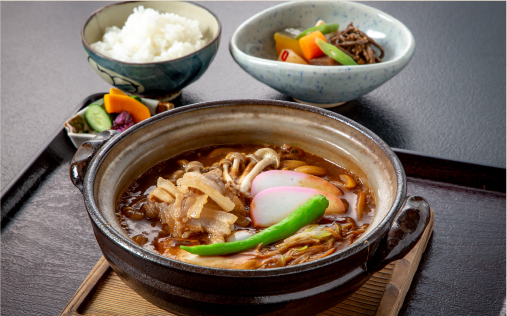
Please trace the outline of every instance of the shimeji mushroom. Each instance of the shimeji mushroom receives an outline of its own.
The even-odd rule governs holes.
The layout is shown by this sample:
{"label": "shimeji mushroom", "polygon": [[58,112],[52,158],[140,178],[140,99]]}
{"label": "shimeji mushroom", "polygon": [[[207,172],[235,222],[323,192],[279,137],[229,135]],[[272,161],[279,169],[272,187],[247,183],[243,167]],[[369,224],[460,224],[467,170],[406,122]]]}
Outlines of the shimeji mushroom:
{"label": "shimeji mushroom", "polygon": [[204,171],[204,167],[202,163],[198,161],[192,161],[188,163],[187,163],[185,167],[185,172],[196,172],[201,173]]}
{"label": "shimeji mushroom", "polygon": [[227,159],[223,159],[221,160],[220,160],[219,164],[223,169],[223,176],[226,183],[230,181],[234,182],[230,175],[229,174],[229,168],[232,164],[233,163],[229,160]]}
{"label": "shimeji mushroom", "polygon": [[176,161],[177,165],[181,168],[179,169],[183,169],[184,170],[185,169],[187,164],[189,163],[188,160],[184,159],[179,159],[181,160]]}
{"label": "shimeji mushroom", "polygon": [[245,176],[240,186],[239,191],[246,196],[250,196],[249,192],[253,179],[263,170],[268,166],[272,165],[275,169],[279,167],[280,163],[280,159],[276,151],[270,148],[263,148],[256,151],[255,154],[263,159],[257,163],[253,168],[249,174]]}
{"label": "shimeji mushroom", "polygon": [[245,158],[248,163],[248,164],[245,168],[242,174],[238,180],[238,184],[241,185],[241,184],[244,180],[245,177],[250,173],[253,168],[258,162],[262,160],[262,158],[254,154],[247,154]]}
{"label": "shimeji mushroom", "polygon": [[185,174],[185,171],[180,169],[178,170],[177,170],[173,173],[170,175],[169,180],[174,183]]}
{"label": "shimeji mushroom", "polygon": [[216,162],[212,164],[208,169],[210,171],[214,170],[215,169],[220,169],[221,172],[222,170],[222,168],[219,163]]}
{"label": "shimeji mushroom", "polygon": [[232,161],[232,166],[229,174],[233,180],[238,178],[240,164],[245,160],[245,156],[241,153],[237,152],[232,152],[227,154],[225,158],[231,161]]}

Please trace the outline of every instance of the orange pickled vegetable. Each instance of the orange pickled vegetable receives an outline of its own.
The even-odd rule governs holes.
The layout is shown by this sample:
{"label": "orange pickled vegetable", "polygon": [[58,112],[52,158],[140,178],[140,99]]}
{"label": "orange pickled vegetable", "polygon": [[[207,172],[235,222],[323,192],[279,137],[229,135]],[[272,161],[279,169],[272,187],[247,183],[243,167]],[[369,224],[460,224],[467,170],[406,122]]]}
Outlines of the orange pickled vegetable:
{"label": "orange pickled vegetable", "polygon": [[126,96],[126,94],[122,91],[120,89],[114,88],[110,88],[110,90],[109,94],[121,95]]}
{"label": "orange pickled vegetable", "polygon": [[105,94],[104,97],[104,103],[106,112],[111,113],[120,113],[123,111],[130,113],[135,124],[150,117],[151,117],[149,110],[147,107],[135,99],[125,95],[111,94]]}
{"label": "orange pickled vegetable", "polygon": [[284,49],[289,49],[293,51],[299,56],[303,57],[303,51],[302,51],[298,40],[296,40],[289,35],[282,32],[276,32],[274,35],[275,44],[277,53],[277,56],[280,56],[281,51]]}
{"label": "orange pickled vegetable", "polygon": [[318,57],[324,54],[317,44],[315,39],[319,38],[325,41],[326,41],[326,39],[324,35],[319,31],[315,31],[299,39],[299,43],[304,55],[305,59],[309,60],[313,58]]}

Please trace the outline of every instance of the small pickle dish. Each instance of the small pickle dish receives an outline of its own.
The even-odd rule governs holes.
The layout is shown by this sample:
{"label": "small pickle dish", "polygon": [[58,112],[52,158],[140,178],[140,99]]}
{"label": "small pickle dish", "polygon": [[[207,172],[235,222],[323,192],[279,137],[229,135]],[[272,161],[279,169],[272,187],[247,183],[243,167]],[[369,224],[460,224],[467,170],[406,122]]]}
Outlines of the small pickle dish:
{"label": "small pickle dish", "polygon": [[[134,122],[129,112],[131,123],[126,125],[117,127],[113,125],[116,120],[112,120],[110,116],[113,115],[116,119],[118,113],[107,113],[104,98],[101,98],[78,112],[66,121],[63,124],[67,134],[76,148],[80,147],[83,143],[92,139],[100,132],[106,129],[110,129],[122,130],[134,124]],[[144,110],[146,113],[145,117],[150,117],[157,114],[174,108],[174,104],[169,102],[164,102],[157,100],[142,98],[135,99],[142,104],[135,104],[136,106],[147,107]],[[101,107],[102,116],[106,115],[106,118],[99,116],[98,121],[103,124],[107,123],[104,125],[93,126],[93,117],[87,119],[87,113],[90,107],[95,107],[97,106]],[[127,97],[120,89],[111,88],[110,93]],[[119,108],[116,112],[122,112],[124,108]],[[90,125],[88,121],[90,119],[92,120],[92,124]],[[133,99],[135,96],[130,95]]]}
{"label": "small pickle dish", "polygon": [[[406,195],[406,176],[400,161],[386,143],[366,128],[347,118],[320,108],[291,102],[268,100],[226,100],[200,103],[181,107],[158,114],[135,125],[122,132],[107,130],[80,146],[71,163],[70,176],[74,184],[83,194],[86,208],[99,246],[112,268],[127,285],[146,299],[159,307],[180,315],[314,315],[335,305],[356,291],[372,274],[391,262],[405,256],[419,240],[429,221],[429,205],[422,197]],[[369,211],[371,222],[347,248],[328,251],[326,255],[292,265],[286,264],[285,260],[279,265],[256,268],[235,268],[208,266],[157,253],[128,235],[124,228],[125,222],[118,219],[118,202],[125,198],[126,188],[133,187],[148,192],[137,179],[157,169],[158,163],[188,152],[188,160],[201,158],[205,167],[210,162],[197,149],[223,148],[228,146],[249,152],[259,147],[285,148],[291,146],[305,152],[307,157],[322,157],[325,161],[339,166],[361,179],[361,188],[367,188],[369,199],[375,203],[374,211]],[[219,213],[217,207],[227,203],[203,189],[199,192],[194,190],[191,179],[215,173],[221,181],[227,170],[225,164],[223,170],[199,167],[195,170],[185,170],[185,174],[176,181],[181,192],[185,191],[197,200],[205,193],[218,204],[205,203],[216,210],[203,208],[201,213]],[[197,245],[184,240],[181,248],[171,248],[186,237],[172,239],[169,254],[190,253],[190,246]],[[254,224],[263,219],[256,210],[262,207],[254,202],[260,192],[250,205],[250,214]],[[228,239],[224,242],[222,234],[221,240],[207,239],[200,244],[212,243],[215,248],[235,242]],[[266,179],[272,174],[280,172],[303,174],[294,171],[274,170],[261,173],[256,177]],[[306,203],[273,227],[300,213]],[[199,253],[185,257],[197,259],[210,254]],[[220,262],[230,261],[235,255],[226,254]],[[251,194],[259,190],[259,182],[252,184]],[[271,192],[282,192],[281,187],[263,190]],[[245,179],[259,166],[266,167],[260,160]],[[339,228],[334,231],[326,223],[324,228],[334,234]],[[266,203],[266,207],[274,212],[273,203]],[[195,223],[201,219],[190,218],[187,223]],[[324,198],[317,194],[310,202]],[[234,225],[227,225],[224,229],[235,230]],[[296,188],[297,192],[309,191],[305,188]],[[312,233],[316,225],[304,231]],[[171,187],[170,180],[160,179]],[[252,251],[259,254],[261,245]],[[272,241],[263,240],[267,248]],[[270,228],[254,233],[261,235]],[[233,210],[227,217],[236,217]],[[314,248],[310,245],[298,250]],[[232,175],[235,167],[234,163],[230,170]],[[184,193],[175,193],[177,198]]]}

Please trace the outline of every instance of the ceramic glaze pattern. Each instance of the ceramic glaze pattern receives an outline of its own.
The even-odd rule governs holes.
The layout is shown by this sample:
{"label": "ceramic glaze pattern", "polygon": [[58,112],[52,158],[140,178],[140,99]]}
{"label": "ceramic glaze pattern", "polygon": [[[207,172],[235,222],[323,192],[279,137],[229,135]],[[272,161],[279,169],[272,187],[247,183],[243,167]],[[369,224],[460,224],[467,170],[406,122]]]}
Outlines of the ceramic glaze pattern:
{"label": "ceramic glaze pattern", "polygon": [[183,2],[162,1],[158,2],[142,2],[146,8],[153,8],[162,12],[173,12],[189,18],[196,19],[200,22],[201,31],[208,42],[204,47],[192,53],[179,58],[165,61],[146,63],[134,63],[118,61],[98,53],[91,48],[90,44],[102,38],[106,26],[115,25],[122,26],[134,7],[141,3],[133,2],[127,2],[117,3],[103,7],[91,15],[84,24],[81,33],[82,43],[89,63],[102,79],[116,87],[126,92],[143,96],[154,99],[167,100],[177,94],[184,88],[201,77],[208,68],[217,53],[221,37],[221,24],[217,17],[210,11],[196,4]]}
{"label": "ceramic glaze pattern", "polygon": [[98,58],[96,55],[85,47],[86,56],[89,63],[99,76],[104,80],[110,84],[120,89],[125,92],[136,94],[142,93],[145,89],[141,84],[133,80],[123,76],[111,70],[97,64],[94,60],[89,54],[94,55],[96,59]]}
{"label": "ceramic glaze pattern", "polygon": [[[401,22],[381,11],[362,4],[347,2],[295,2],[278,5],[259,13],[242,24],[235,32],[230,43],[230,52],[237,63],[248,73],[256,79],[279,91],[296,99],[323,107],[328,107],[354,99],[375,89],[400,72],[407,64],[413,56],[415,44],[412,34]],[[383,63],[371,65],[329,67],[323,66],[311,66],[277,62],[277,59],[273,34],[288,27],[307,28],[313,26],[320,19],[332,23],[339,23],[341,31],[351,22],[381,45],[385,51]]]}
{"label": "ceramic glaze pattern", "polygon": [[[85,51],[89,54],[88,58],[91,65],[105,81],[126,92],[157,97],[158,96],[176,92],[187,86],[201,77],[207,69],[214,57],[218,49],[218,40],[216,44],[211,45],[189,56],[175,60],[160,63],[142,64],[136,64],[118,63],[117,61],[102,57],[85,47]],[[101,74],[105,72],[109,75],[105,77]]]}

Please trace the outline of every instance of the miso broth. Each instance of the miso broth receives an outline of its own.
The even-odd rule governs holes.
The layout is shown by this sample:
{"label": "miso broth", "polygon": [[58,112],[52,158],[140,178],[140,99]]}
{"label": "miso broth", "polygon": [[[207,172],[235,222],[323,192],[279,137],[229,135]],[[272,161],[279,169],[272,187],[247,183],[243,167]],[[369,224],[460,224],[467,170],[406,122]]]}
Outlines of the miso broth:
{"label": "miso broth", "polygon": [[[236,269],[261,269],[287,266],[304,263],[326,257],[349,246],[366,230],[374,215],[375,202],[370,190],[357,175],[323,158],[292,146],[250,145],[232,145],[207,147],[185,152],[155,165],[145,172],[125,189],[116,206],[116,214],[122,227],[136,243],[169,258],[200,265]],[[271,148],[278,156],[278,166],[271,165],[263,169],[261,173],[271,170],[291,170],[326,180],[338,189],[337,197],[343,204],[344,212],[339,214],[325,214],[318,222],[305,225],[294,235],[269,245],[261,245],[239,253],[216,256],[205,256],[193,255],[179,248],[180,245],[201,245],[226,242],[247,237],[260,231],[266,227],[254,227],[250,218],[251,195],[241,192],[241,182],[258,163],[253,163],[254,158],[246,159],[225,159],[229,153],[238,153],[244,157],[255,153],[262,148]],[[225,211],[215,201],[196,188],[178,185],[178,180],[190,177],[198,179],[205,177],[208,184],[234,203],[234,209]],[[172,183],[170,192],[156,186],[164,182],[161,178]],[[207,216],[205,222],[201,216]]]}

